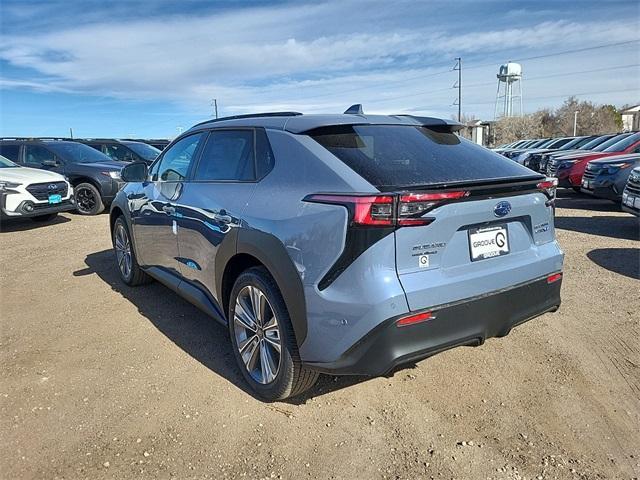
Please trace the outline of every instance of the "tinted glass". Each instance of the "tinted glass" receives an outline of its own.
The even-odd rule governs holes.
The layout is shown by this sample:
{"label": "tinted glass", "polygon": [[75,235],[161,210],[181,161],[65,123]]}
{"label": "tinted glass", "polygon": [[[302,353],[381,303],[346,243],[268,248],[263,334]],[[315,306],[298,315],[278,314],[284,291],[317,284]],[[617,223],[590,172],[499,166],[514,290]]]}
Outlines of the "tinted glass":
{"label": "tinted glass", "polygon": [[264,129],[256,129],[256,154],[257,158],[256,162],[257,178],[260,179],[267,175],[273,168],[275,163],[275,159],[269,143],[268,137]]}
{"label": "tinted glass", "polygon": [[0,145],[0,155],[5,157],[12,161],[17,162],[19,155],[19,145]]}
{"label": "tinted glass", "polygon": [[322,127],[308,133],[310,136],[377,188],[386,189],[460,182],[532,176],[532,171],[516,163],[451,133],[439,133],[424,127],[376,125]]}
{"label": "tinted glass", "polygon": [[0,155],[0,168],[14,168],[19,166],[17,165],[10,160]]}
{"label": "tinted glass", "polygon": [[127,162],[131,162],[139,159],[125,146],[120,144],[112,143],[107,143],[102,145],[102,150],[106,155],[115,160],[120,161]]}
{"label": "tinted glass", "polygon": [[625,138],[612,145],[604,150],[606,152],[621,152],[628,148],[640,139],[640,133],[636,133]]}
{"label": "tinted glass", "polygon": [[204,133],[197,133],[183,138],[166,151],[157,168],[154,167],[153,180],[170,181],[182,181],[187,177],[188,170],[203,134]]}
{"label": "tinted glass", "polygon": [[206,181],[227,180],[247,181],[255,179],[254,166],[254,130],[219,130],[211,132],[204,147],[197,169],[194,176],[194,180]]}
{"label": "tinted glass", "polygon": [[44,147],[40,145],[25,145],[25,164],[31,166],[42,166],[44,161],[54,161],[55,157],[54,153]]}
{"label": "tinted glass", "polygon": [[61,158],[72,163],[89,163],[108,162],[112,160],[102,153],[86,145],[73,142],[50,142],[47,146]]}
{"label": "tinted glass", "polygon": [[594,148],[593,147],[593,151],[603,151],[625,138],[629,137],[632,134],[630,133],[626,134],[617,135],[613,137]]}
{"label": "tinted glass", "polygon": [[160,150],[150,145],[144,143],[138,142],[123,142],[126,146],[138,155],[144,159],[148,161],[153,161],[160,154]]}
{"label": "tinted glass", "polygon": [[604,136],[598,137],[581,146],[580,149],[583,150],[591,150],[613,137],[613,135],[608,135]]}

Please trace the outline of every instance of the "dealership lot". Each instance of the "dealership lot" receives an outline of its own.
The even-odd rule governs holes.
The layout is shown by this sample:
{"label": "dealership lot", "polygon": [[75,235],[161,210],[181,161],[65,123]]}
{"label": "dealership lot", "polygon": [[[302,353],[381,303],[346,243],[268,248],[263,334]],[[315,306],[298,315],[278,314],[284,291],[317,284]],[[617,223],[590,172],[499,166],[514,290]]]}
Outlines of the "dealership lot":
{"label": "dealership lot", "polygon": [[265,404],[252,397],[237,370],[224,329],[158,283],[134,289],[122,285],[115,269],[108,231],[108,216],[84,217],[68,213],[47,225],[22,222],[3,227],[0,280],[2,379],[0,383],[0,475],[4,478],[346,478],[557,478],[561,479],[628,478],[640,477],[640,445],[636,439],[640,423],[640,301],[638,293],[640,228],[636,217],[620,212],[613,203],[561,191],[556,219],[558,238],[566,254],[562,309],[523,325],[503,339],[492,339],[479,348],[458,348],[399,371],[391,378],[324,377],[305,397],[284,403]]}

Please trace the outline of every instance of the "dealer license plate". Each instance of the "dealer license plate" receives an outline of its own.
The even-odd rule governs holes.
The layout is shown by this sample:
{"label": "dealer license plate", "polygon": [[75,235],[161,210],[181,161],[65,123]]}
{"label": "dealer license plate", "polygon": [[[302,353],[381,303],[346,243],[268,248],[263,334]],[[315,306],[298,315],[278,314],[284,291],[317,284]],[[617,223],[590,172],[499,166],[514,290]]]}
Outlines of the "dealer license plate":
{"label": "dealer license plate", "polygon": [[49,204],[54,204],[61,203],[62,199],[60,194],[51,194],[53,195],[49,195],[48,200]]}
{"label": "dealer license plate", "polygon": [[506,225],[493,226],[495,227],[470,229],[469,232],[469,240],[471,260],[475,261],[504,255],[509,253],[508,232]]}

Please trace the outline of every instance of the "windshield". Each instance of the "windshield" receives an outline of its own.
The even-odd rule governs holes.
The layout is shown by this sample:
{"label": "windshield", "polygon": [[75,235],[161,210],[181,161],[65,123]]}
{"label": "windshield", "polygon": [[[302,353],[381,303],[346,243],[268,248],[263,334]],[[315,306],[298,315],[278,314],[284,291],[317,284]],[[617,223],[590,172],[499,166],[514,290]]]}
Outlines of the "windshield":
{"label": "windshield", "polygon": [[124,144],[141,157],[146,160],[152,161],[160,154],[160,150],[150,145],[144,143],[138,142],[120,142]]}
{"label": "windshield", "polygon": [[437,132],[425,127],[386,125],[341,125],[317,128],[306,133],[380,191],[407,187],[519,178],[535,176],[532,171],[491,151],[481,147],[452,133]]}
{"label": "windshield", "polygon": [[594,138],[595,137],[579,137],[573,139],[561,147],[559,150],[567,150],[577,148]]}
{"label": "windshield", "polygon": [[19,166],[17,165],[5,157],[0,155],[0,168],[15,168]]}
{"label": "windshield", "polygon": [[612,145],[604,150],[606,152],[622,152],[630,146],[637,142],[640,138],[640,133],[636,133],[625,138]]}
{"label": "windshield", "polygon": [[607,135],[599,137],[598,137],[592,140],[580,147],[581,150],[591,150],[593,149],[604,142],[612,138],[615,135]]}
{"label": "windshield", "polygon": [[625,134],[617,135],[602,143],[595,148],[592,149],[592,151],[603,151],[609,147],[615,144],[621,140],[631,135],[631,133],[627,133],[629,134]]}
{"label": "windshield", "polygon": [[544,148],[548,146],[555,141],[553,140],[555,139],[543,139],[530,146],[530,148]]}
{"label": "windshield", "polygon": [[72,163],[87,163],[110,162],[113,160],[97,150],[89,146],[83,144],[70,142],[50,142],[46,144],[52,151],[62,158]]}

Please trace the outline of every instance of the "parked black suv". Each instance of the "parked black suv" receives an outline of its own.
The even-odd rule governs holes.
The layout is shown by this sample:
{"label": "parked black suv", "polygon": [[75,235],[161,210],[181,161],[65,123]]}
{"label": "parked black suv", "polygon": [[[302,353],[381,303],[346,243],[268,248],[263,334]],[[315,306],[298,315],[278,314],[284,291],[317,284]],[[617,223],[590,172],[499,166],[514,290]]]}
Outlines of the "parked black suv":
{"label": "parked black suv", "polygon": [[143,161],[150,165],[160,153],[160,150],[146,143],[128,140],[106,139],[73,139],[76,141],[88,145],[97,150],[102,152],[113,160],[126,162]]}
{"label": "parked black suv", "polygon": [[89,215],[94,215],[103,211],[106,205],[111,203],[122,184],[120,172],[127,163],[112,160],[102,153],[86,145],[72,141],[49,138],[0,138],[0,154],[21,166],[53,171],[65,175],[74,188],[77,210],[80,214]]}
{"label": "parked black suv", "polygon": [[161,151],[165,149],[169,144],[171,140],[165,139],[152,139],[130,138],[125,139],[121,139],[124,141],[130,141],[141,142],[152,146]]}

